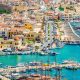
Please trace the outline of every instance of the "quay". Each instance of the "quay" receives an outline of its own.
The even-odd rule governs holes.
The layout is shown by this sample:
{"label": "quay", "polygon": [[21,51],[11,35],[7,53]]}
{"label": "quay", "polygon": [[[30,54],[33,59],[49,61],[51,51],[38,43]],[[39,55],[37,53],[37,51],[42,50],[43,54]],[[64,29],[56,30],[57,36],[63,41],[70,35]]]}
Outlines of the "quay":
{"label": "quay", "polygon": [[27,66],[14,67],[2,68],[0,68],[0,74],[2,72],[6,72],[4,73],[9,72],[14,72],[14,71],[18,72],[27,70],[36,69],[49,70],[49,69],[62,68],[73,67],[77,69],[80,69],[80,64],[78,63],[70,63],[72,64],[69,63],[67,64],[55,64],[57,65],[53,64],[46,65],[34,66],[29,66],[25,65]]}
{"label": "quay", "polygon": [[63,43],[68,44],[76,44],[74,45],[79,44],[80,44],[80,41],[71,41],[67,40],[69,41],[62,41]]}
{"label": "quay", "polygon": [[56,78],[56,77],[54,78],[50,77],[49,75],[45,75],[37,74],[38,73],[34,74],[30,74],[30,75],[26,73],[27,74],[20,75],[22,74],[18,74],[18,73],[23,72],[23,73],[27,71],[28,69],[28,71],[33,70],[38,70],[45,71],[49,71],[50,72],[52,70],[62,70],[64,67],[64,69],[68,69],[73,70],[80,69],[80,63],[72,62],[68,62],[70,63],[65,63],[59,64],[55,63],[57,64],[53,63],[55,64],[49,64],[43,65],[45,64],[39,65],[36,66],[36,65],[31,66],[33,65],[26,65],[22,66],[24,65],[13,67],[14,66],[9,66],[6,68],[0,68],[0,73],[1,75],[0,76],[1,80],[11,80],[13,79],[9,76],[15,76],[16,80],[24,80],[22,79],[26,80],[59,80],[61,79],[58,79],[59,78],[61,77],[57,75],[57,77],[57,79]]}

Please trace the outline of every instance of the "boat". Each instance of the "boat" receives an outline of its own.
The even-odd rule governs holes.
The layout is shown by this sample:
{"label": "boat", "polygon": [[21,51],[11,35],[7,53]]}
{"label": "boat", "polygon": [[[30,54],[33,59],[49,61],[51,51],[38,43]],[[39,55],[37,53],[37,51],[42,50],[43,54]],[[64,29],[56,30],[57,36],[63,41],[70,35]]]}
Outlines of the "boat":
{"label": "boat", "polygon": [[10,48],[6,48],[8,49],[4,49],[1,51],[6,52],[12,52],[12,49]]}
{"label": "boat", "polygon": [[76,70],[79,69],[75,66],[67,66],[66,69],[71,70]]}
{"label": "boat", "polygon": [[49,55],[52,56],[58,55],[59,53],[54,52],[50,52]]}
{"label": "boat", "polygon": [[27,51],[27,55],[30,55],[31,51]]}
{"label": "boat", "polygon": [[32,66],[40,66],[42,64],[39,62],[37,62],[33,61],[35,62],[30,62],[29,65]]}
{"label": "boat", "polygon": [[39,55],[41,56],[45,56],[49,54],[46,52],[40,51]]}
{"label": "boat", "polygon": [[17,67],[23,67],[26,66],[22,63],[19,63],[18,62]]}
{"label": "boat", "polygon": [[2,56],[6,55],[5,52],[1,51],[0,52],[0,56]]}
{"label": "boat", "polygon": [[70,60],[69,60],[65,60],[61,63],[64,64],[73,64],[77,62]]}
{"label": "boat", "polygon": [[40,74],[32,74],[29,76],[34,77],[40,77]]}

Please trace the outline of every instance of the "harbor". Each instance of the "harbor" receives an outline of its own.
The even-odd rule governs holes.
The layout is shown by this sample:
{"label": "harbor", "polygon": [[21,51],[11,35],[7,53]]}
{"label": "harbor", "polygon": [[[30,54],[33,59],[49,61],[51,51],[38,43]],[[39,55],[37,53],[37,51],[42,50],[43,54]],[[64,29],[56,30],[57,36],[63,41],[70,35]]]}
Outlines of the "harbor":
{"label": "harbor", "polygon": [[[52,78],[47,80],[57,80],[55,79],[56,77],[56,69],[60,69],[61,73],[60,77],[61,76],[62,76],[61,78],[62,80],[66,79],[71,80],[73,77],[73,73],[75,74],[75,78],[74,79],[78,78],[76,79],[79,80],[80,78],[80,76],[78,75],[80,71],[80,66],[79,53],[80,45],[66,45],[62,48],[51,49],[52,53],[53,52],[59,53],[56,56],[57,61],[56,62],[55,64],[55,56],[53,55],[42,55],[36,54],[30,55],[32,54],[26,55],[14,55],[0,56],[0,64],[1,62],[3,66],[1,66],[0,71],[1,75],[2,75],[8,78],[9,79],[13,78],[11,77],[14,76],[14,78],[18,78],[17,79],[23,76],[24,74],[27,78],[27,76],[31,78],[31,74],[34,75],[44,76],[48,76]],[[57,75],[58,77],[59,75],[59,71]],[[76,49],[76,51],[72,51],[75,49]],[[65,51],[68,50],[68,52]],[[70,76],[70,77],[68,76],[69,74]],[[5,61],[6,58],[6,63]],[[75,55],[75,59],[74,57]]]}
{"label": "harbor", "polygon": [[[53,64],[42,64],[44,63],[41,64],[38,62],[39,63],[35,62],[31,62],[33,63],[29,65],[25,64],[27,65],[23,64],[20,64],[16,66],[18,67],[10,66],[6,67],[8,68],[0,68],[0,74],[1,74],[8,78],[12,78],[10,79],[13,80],[12,77],[14,74],[15,79],[21,77],[22,75],[21,73],[21,75],[18,73],[22,72],[24,76],[24,72],[25,73],[26,73],[28,74],[25,74],[26,77],[28,75],[29,78],[29,75],[32,75],[30,74],[27,73],[32,72],[33,70],[34,74],[33,75],[34,77],[38,74],[36,73],[41,71],[40,70],[43,72],[43,71],[47,72],[45,71],[52,72],[54,70],[60,69],[60,70],[64,68],[65,69],[71,70],[75,70],[80,69],[80,63],[76,63],[71,61],[72,62],[68,61],[66,61],[62,64],[55,64],[57,65]],[[41,77],[46,76],[46,77],[51,76],[47,74],[45,75],[46,74],[42,75]],[[50,79],[50,78],[47,80],[52,80],[54,79]],[[39,74],[41,75],[40,72]],[[57,76],[59,76],[58,74]],[[37,80],[39,80],[38,78]],[[36,64],[38,65],[35,65]],[[50,73],[49,72],[49,74],[50,74]],[[10,74],[11,74],[11,75],[10,76]],[[39,77],[40,79],[40,76]],[[42,78],[42,80],[43,80],[43,79]],[[56,79],[55,78],[55,80],[56,80]],[[34,76],[34,75],[35,75],[35,76]]]}
{"label": "harbor", "polygon": [[0,0],[0,80],[80,80],[80,9],[80,0]]}

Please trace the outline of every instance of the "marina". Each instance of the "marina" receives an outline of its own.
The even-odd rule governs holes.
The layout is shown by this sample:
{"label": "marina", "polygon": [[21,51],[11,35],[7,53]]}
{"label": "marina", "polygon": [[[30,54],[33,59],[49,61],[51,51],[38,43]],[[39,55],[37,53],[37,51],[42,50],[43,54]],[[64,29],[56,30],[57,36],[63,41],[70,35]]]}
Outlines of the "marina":
{"label": "marina", "polygon": [[0,80],[80,80],[80,0],[0,0]]}
{"label": "marina", "polygon": [[[29,72],[35,72],[32,74],[35,75],[37,72],[39,72],[40,69],[41,71],[48,71],[48,72],[52,72],[53,70],[65,68],[64,69],[68,69],[68,70],[77,70],[77,69],[80,69],[80,64],[79,63],[76,64],[76,63],[56,64],[56,65],[55,64],[48,64],[48,65],[44,65],[43,63],[42,65],[32,65],[33,66],[25,65],[25,66],[22,66],[22,63],[21,66],[18,66],[18,67],[9,66],[8,68],[5,68],[5,69],[3,68],[0,69],[0,72],[2,75],[4,75],[9,78],[10,76],[12,76],[12,75],[10,75],[10,72],[11,74],[14,74],[15,78],[19,76],[21,77],[23,73],[24,74],[24,73],[27,73],[27,74],[25,74],[26,77],[28,75],[29,78],[29,75],[31,75],[31,74],[29,74]],[[45,75],[44,73],[43,75],[41,73],[37,73],[39,74],[42,75],[41,77],[43,77],[43,75],[47,77],[47,76],[51,76],[47,74]],[[22,72],[21,76],[20,76],[20,74],[17,74]],[[49,79],[49,80],[52,80],[52,79]],[[16,72],[14,73],[14,72]],[[17,76],[16,75],[17,75]],[[34,76],[35,77],[35,76]],[[12,77],[11,77],[12,78]],[[40,77],[39,77],[40,78]]]}
{"label": "marina", "polygon": [[[59,53],[56,55],[57,61],[55,64],[55,57],[54,55],[50,56],[49,55],[41,56],[37,54],[33,55],[29,54],[30,55],[14,55],[0,56],[0,63],[4,64],[0,69],[0,73],[5,75],[6,74],[14,73],[14,75],[19,75],[18,79],[20,76],[21,78],[20,73],[22,76],[22,74],[27,76],[28,74],[28,77],[31,73],[36,74],[43,75],[43,76],[47,75],[45,76],[50,76],[51,78],[55,78],[56,70],[56,68],[61,68],[61,75],[64,77],[61,77],[62,79],[63,80],[66,78],[66,79],[71,80],[72,80],[73,76],[73,75],[70,74],[74,74],[78,76],[75,76],[75,79],[79,80],[80,78],[80,76],[78,74],[80,71],[80,64],[79,53],[80,45],[66,45],[62,48],[51,49],[52,53],[53,51]],[[68,74],[72,77],[67,77],[69,76],[66,74]],[[72,51],[75,49],[77,51]],[[9,78],[10,78],[10,76],[6,76]],[[65,51],[68,50],[68,52]],[[6,63],[5,61],[6,58]],[[4,68],[2,67],[5,66]],[[75,59],[74,57],[75,55]],[[32,61],[33,59],[33,63]],[[51,80],[50,78],[49,80]],[[16,74],[17,73],[19,74]]]}

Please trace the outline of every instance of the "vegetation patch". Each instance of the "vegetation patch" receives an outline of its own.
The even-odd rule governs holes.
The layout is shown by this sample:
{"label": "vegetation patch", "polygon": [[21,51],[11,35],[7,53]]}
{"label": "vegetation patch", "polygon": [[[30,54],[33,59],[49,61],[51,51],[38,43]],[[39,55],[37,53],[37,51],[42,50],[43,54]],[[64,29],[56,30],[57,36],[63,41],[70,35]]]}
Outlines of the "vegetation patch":
{"label": "vegetation patch", "polygon": [[10,14],[11,12],[11,8],[10,7],[6,5],[0,4],[0,14]]}

